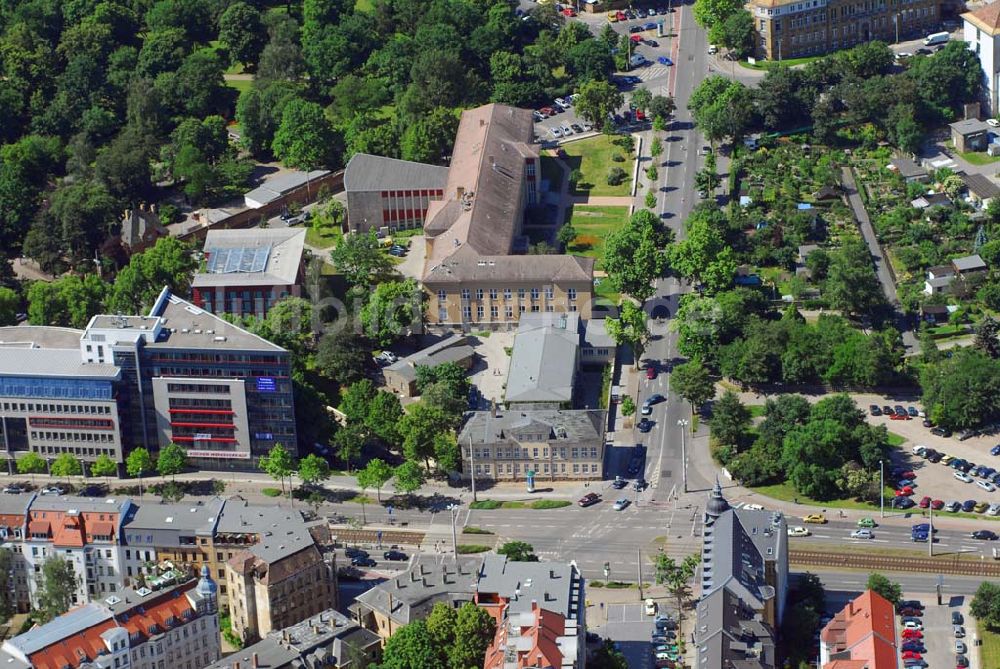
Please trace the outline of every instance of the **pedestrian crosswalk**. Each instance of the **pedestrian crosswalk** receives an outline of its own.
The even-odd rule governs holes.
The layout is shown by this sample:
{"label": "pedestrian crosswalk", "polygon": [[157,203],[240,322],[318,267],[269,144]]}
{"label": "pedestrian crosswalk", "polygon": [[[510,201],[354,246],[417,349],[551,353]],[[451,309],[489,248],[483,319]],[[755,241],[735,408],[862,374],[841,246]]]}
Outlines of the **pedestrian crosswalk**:
{"label": "pedestrian crosswalk", "polygon": [[639,72],[638,77],[645,82],[662,78],[666,78],[669,74],[670,68],[667,66],[654,65],[645,68]]}

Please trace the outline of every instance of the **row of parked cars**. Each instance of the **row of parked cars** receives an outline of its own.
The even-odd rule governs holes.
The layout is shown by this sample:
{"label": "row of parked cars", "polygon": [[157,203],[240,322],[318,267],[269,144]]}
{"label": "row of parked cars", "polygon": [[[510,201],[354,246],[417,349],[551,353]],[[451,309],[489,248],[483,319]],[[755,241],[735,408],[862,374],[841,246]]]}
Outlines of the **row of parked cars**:
{"label": "row of parked cars", "polygon": [[612,23],[645,18],[668,14],[673,8],[663,7],[655,8],[651,7],[649,8],[631,8],[614,11],[609,11],[607,14],[608,21]]}
{"label": "row of parked cars", "polygon": [[[926,650],[923,622],[924,605],[918,600],[902,600],[897,605],[897,613],[901,616],[902,635],[902,642],[900,646],[901,658],[905,669],[924,669],[929,666],[924,657]],[[958,611],[953,611],[951,615],[952,631],[954,639],[954,650],[956,654],[956,668],[961,669],[969,667],[969,661],[967,657],[968,647],[964,640],[966,633],[964,626],[964,616]]]}
{"label": "row of parked cars", "polygon": [[653,656],[654,666],[659,669],[673,669],[682,665],[677,637],[678,623],[667,613],[656,613],[657,609],[655,603],[647,599],[646,606],[646,614],[655,614],[653,631],[651,637],[651,652]]}
{"label": "row of parked cars", "polygon": [[[963,458],[958,458],[922,445],[913,446],[914,454],[930,462],[943,464],[955,470],[954,478],[973,485],[987,492],[994,492],[1000,484],[1000,469],[984,465],[978,465]],[[982,513],[993,516],[1000,515],[1000,504],[974,500],[967,500],[963,502],[952,501],[946,502],[925,497],[919,501],[919,507],[952,512],[960,511]],[[1000,444],[991,448],[991,454],[1000,456]]]}

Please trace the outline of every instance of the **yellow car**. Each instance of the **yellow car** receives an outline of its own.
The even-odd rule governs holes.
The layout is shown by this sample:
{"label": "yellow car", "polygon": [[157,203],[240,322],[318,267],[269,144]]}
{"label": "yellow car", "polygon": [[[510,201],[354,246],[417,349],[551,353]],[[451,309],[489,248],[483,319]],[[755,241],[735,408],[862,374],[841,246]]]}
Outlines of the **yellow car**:
{"label": "yellow car", "polygon": [[828,521],[823,514],[811,514],[804,517],[803,520],[805,523],[824,524]]}
{"label": "yellow car", "polygon": [[612,23],[614,23],[618,21],[617,12],[615,11],[609,11],[607,15],[608,21]]}
{"label": "yellow car", "polygon": [[955,458],[956,457],[945,454],[946,455],[943,455],[940,461],[941,464],[946,465],[948,464],[955,459]]}

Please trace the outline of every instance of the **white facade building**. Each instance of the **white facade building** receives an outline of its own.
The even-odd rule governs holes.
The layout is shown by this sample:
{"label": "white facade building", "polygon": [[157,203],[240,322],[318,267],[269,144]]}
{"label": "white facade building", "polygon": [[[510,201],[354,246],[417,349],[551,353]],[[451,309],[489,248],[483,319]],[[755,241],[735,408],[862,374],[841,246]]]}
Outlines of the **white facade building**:
{"label": "white facade building", "polygon": [[963,24],[963,38],[979,58],[983,74],[983,110],[990,116],[996,116],[1000,111],[1000,104],[998,104],[998,90],[1000,90],[1000,62],[997,57],[1000,53],[1000,2],[995,2],[971,12],[962,14]]}

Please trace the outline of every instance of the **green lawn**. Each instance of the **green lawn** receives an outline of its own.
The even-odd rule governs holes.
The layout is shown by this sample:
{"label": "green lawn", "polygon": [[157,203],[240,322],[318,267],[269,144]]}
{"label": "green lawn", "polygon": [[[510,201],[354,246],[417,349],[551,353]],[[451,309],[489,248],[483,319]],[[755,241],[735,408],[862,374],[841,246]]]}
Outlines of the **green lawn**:
{"label": "green lawn", "polygon": [[252,80],[245,80],[241,79],[239,80],[226,80],[226,86],[235,89],[241,93],[250,89],[252,85]]}
{"label": "green lawn", "polygon": [[603,269],[603,246],[608,234],[624,223],[628,215],[627,207],[613,206],[572,205],[568,214],[568,220],[577,232],[577,236],[568,246],[567,251],[572,254],[595,258],[595,269]]}
{"label": "green lawn", "polygon": [[740,65],[749,69],[761,70],[765,70],[781,66],[793,67],[793,66],[806,64],[825,57],[825,55],[821,56],[806,57],[789,59],[784,59],[780,61],[762,61],[752,64],[746,61],[740,61]]}
{"label": "green lawn", "polygon": [[[568,156],[562,160],[573,170],[581,170],[582,178],[574,192],[578,194],[586,194],[598,196],[629,196],[631,192],[631,176],[634,165],[632,156],[626,156],[625,162],[614,162],[611,157],[616,154],[625,154],[621,147],[613,143],[613,138],[606,135],[599,135],[585,140],[567,143],[561,147]],[[617,186],[610,186],[607,182],[607,174],[612,166],[619,166],[629,175],[623,183]]]}
{"label": "green lawn", "polygon": [[1000,161],[1000,156],[990,156],[984,152],[959,152],[959,155],[965,160],[971,164],[976,165],[988,165]]}
{"label": "green lawn", "polygon": [[889,430],[888,435],[888,442],[889,446],[896,448],[901,446],[908,441],[905,437]]}
{"label": "green lawn", "polygon": [[307,222],[306,227],[306,243],[311,246],[318,248],[324,249],[333,247],[342,237],[342,233],[340,229],[335,226],[325,226],[317,230]]}
{"label": "green lawn", "polygon": [[764,417],[766,409],[766,405],[759,405],[748,405],[747,408],[749,411],[751,418]]}
{"label": "green lawn", "polygon": [[[815,506],[839,509],[852,509],[874,511],[878,511],[879,505],[866,502],[861,502],[854,499],[848,499],[821,501],[812,499],[797,492],[790,482],[752,488],[757,493],[778,500],[792,502],[796,500],[804,506]],[[887,500],[893,497],[893,488],[886,486],[885,491]],[[806,508],[803,508],[802,515],[814,512]]]}
{"label": "green lawn", "polygon": [[1000,667],[1000,634],[989,628],[978,619],[976,623],[979,637],[982,641],[981,652],[981,661],[980,666],[990,669]]}
{"label": "green lawn", "polygon": [[355,5],[355,11],[361,12],[370,13],[374,11],[372,0],[356,0]]}

